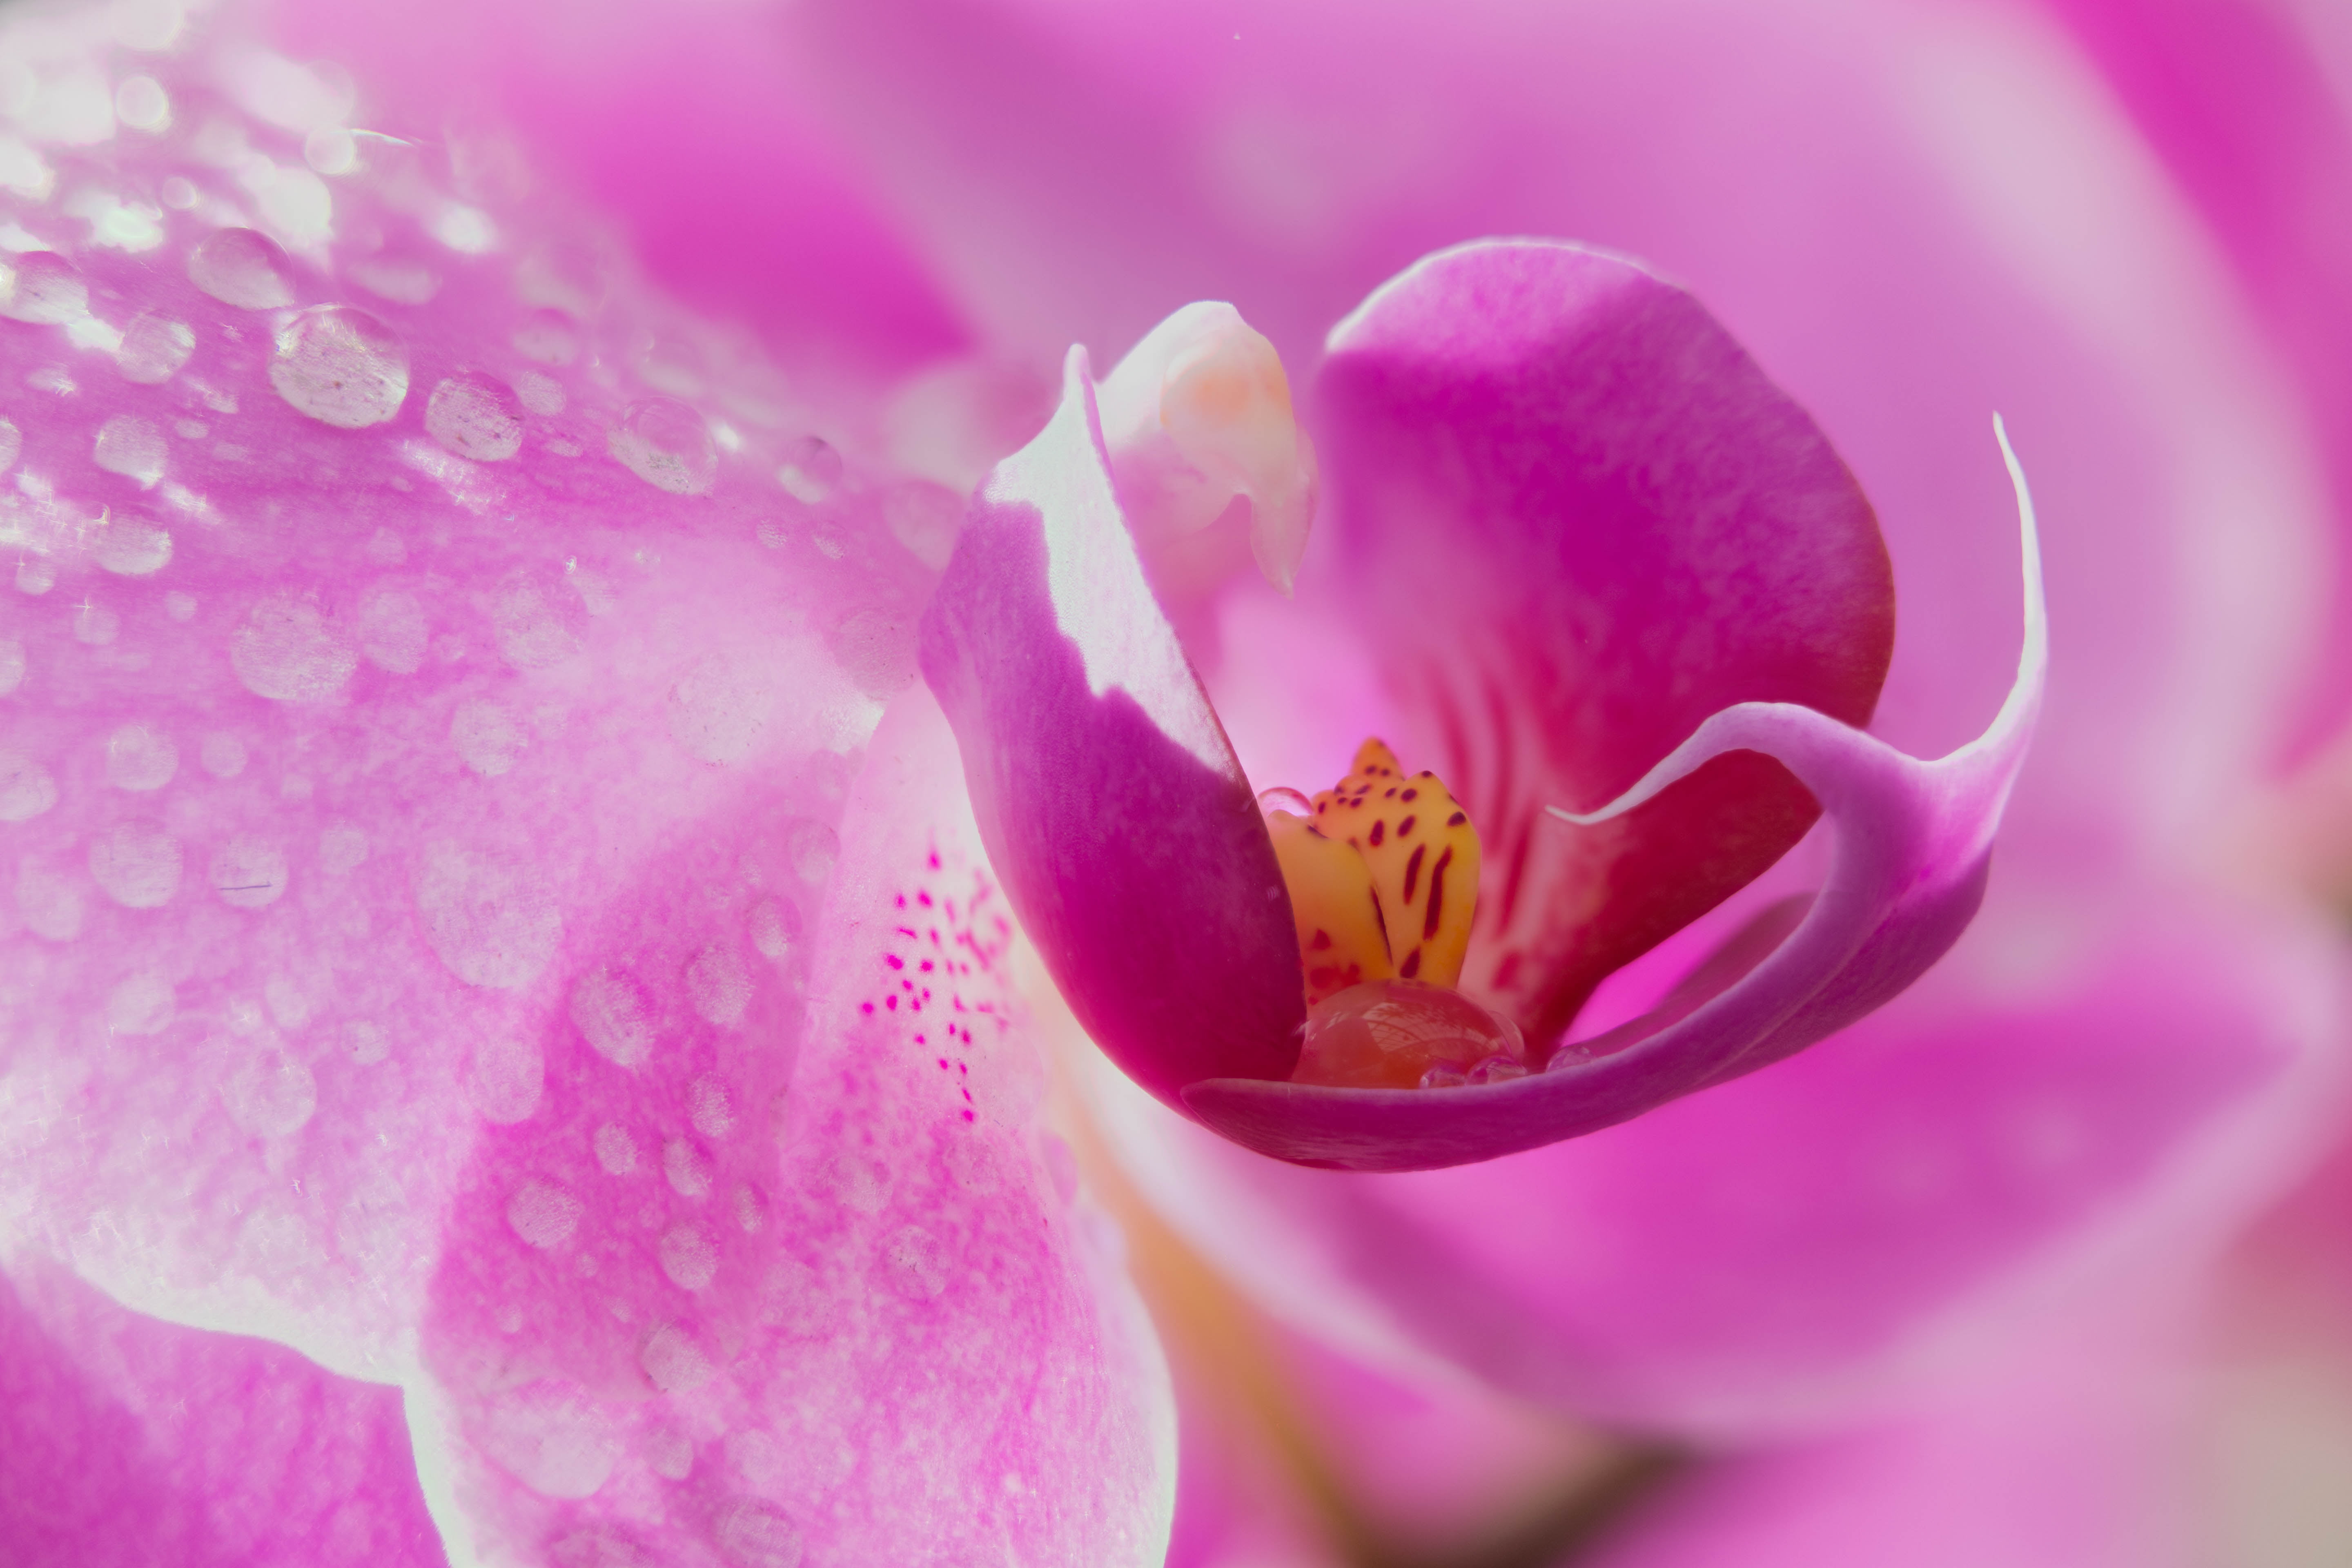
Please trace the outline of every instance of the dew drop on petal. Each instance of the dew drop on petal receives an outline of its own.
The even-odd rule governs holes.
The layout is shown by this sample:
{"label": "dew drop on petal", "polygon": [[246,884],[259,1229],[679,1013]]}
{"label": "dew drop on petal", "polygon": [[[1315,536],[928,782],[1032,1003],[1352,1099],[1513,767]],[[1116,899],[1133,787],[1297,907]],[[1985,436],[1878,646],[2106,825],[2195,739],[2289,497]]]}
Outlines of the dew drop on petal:
{"label": "dew drop on petal", "polygon": [[0,316],[35,325],[57,325],[76,321],[87,314],[88,288],[80,274],[62,257],[51,251],[35,250],[8,258],[0,258]]}
{"label": "dew drop on petal", "polygon": [[511,392],[504,384],[477,373],[468,373],[441,381],[428,401],[425,422],[429,434],[452,451],[477,461],[499,461],[512,457],[520,450],[523,428]]}
{"label": "dew drop on petal", "polygon": [[688,997],[696,1012],[709,1022],[726,1028],[741,1023],[752,993],[751,980],[738,951],[731,942],[722,942],[707,945],[686,965],[685,979]]}
{"label": "dew drop on petal", "polygon": [[709,1236],[692,1226],[679,1226],[665,1233],[657,1246],[657,1256],[663,1271],[677,1287],[693,1292],[708,1288],[716,1275],[719,1256]]}
{"label": "dew drop on petal", "polygon": [[625,1129],[614,1123],[606,1123],[598,1128],[593,1137],[593,1148],[599,1165],[609,1174],[623,1175],[634,1173],[637,1163],[637,1152],[635,1140]]}
{"label": "dew drop on petal", "polygon": [[552,956],[562,938],[562,915],[538,868],[518,858],[442,841],[426,846],[416,867],[415,890],[430,944],[460,981],[491,989],[518,990],[538,977]]}
{"label": "dew drop on petal", "polygon": [[75,639],[89,646],[107,646],[114,642],[121,630],[120,614],[110,606],[85,603],[77,608],[72,628]]}
{"label": "dew drop on petal", "polygon": [[247,1061],[223,1085],[223,1097],[233,1121],[248,1133],[264,1138],[282,1138],[299,1131],[313,1118],[318,1103],[316,1079],[308,1067],[280,1050],[268,1048]]}
{"label": "dew drop on petal", "polygon": [[686,1139],[672,1139],[666,1142],[663,1150],[663,1170],[668,1184],[682,1197],[697,1200],[706,1197],[710,1191],[715,1173],[713,1163],[709,1156]]}
{"label": "dew drop on petal", "polygon": [[289,879],[289,864],[283,849],[267,840],[241,836],[231,839],[215,853],[208,867],[208,881],[223,902],[238,909],[258,909],[273,903],[285,892]]}
{"label": "dew drop on petal", "polygon": [[247,763],[248,753],[245,742],[234,735],[224,732],[215,732],[205,736],[200,745],[199,758],[206,772],[219,778],[232,778],[241,773]]}
{"label": "dew drop on petal", "polygon": [[739,1499],[726,1505],[719,1514],[713,1537],[722,1557],[735,1568],[799,1568],[803,1553],[800,1533],[781,1510],[757,1499]]}
{"label": "dew drop on petal", "polygon": [[681,495],[702,494],[712,489],[717,474],[716,443],[700,415],[682,404],[665,398],[653,398],[631,405],[607,439],[612,454],[645,479],[664,490]]}
{"label": "dew drop on petal", "polygon": [[656,1037],[645,998],[635,981],[625,973],[600,967],[584,973],[573,986],[570,1000],[570,1016],[592,1047],[617,1066],[634,1069],[649,1057]]}
{"label": "dew drop on petal", "polygon": [[24,822],[42,815],[55,805],[58,798],[58,786],[50,771],[39,763],[15,752],[0,750],[0,823]]}
{"label": "dew drop on petal", "polygon": [[125,379],[140,384],[161,384],[186,364],[196,342],[193,330],[184,322],[147,312],[134,319],[126,329],[115,353],[116,365]]}
{"label": "dew drop on petal", "polygon": [[111,989],[105,1007],[109,1031],[114,1035],[143,1037],[158,1034],[169,1026],[175,1015],[176,1002],[174,988],[168,975],[150,969],[129,976]]}
{"label": "dew drop on petal", "polygon": [[751,910],[747,922],[749,934],[754,948],[770,960],[781,963],[790,955],[802,932],[802,921],[797,908],[788,902],[773,899],[762,900]]}
{"label": "dew drop on petal", "polygon": [[361,650],[372,663],[392,674],[413,674],[423,665],[430,637],[423,607],[412,595],[398,589],[380,588],[362,595],[352,620]]}
{"label": "dew drop on petal", "polygon": [[477,1040],[465,1089],[468,1100],[484,1120],[498,1125],[510,1125],[529,1120],[537,1110],[544,1089],[544,1063],[539,1048],[532,1042],[496,1032]]}
{"label": "dew drop on petal", "polygon": [[116,89],[114,107],[118,119],[132,129],[152,133],[166,129],[171,121],[171,105],[165,90],[152,76],[135,75],[124,79]]}
{"label": "dew drop on petal", "polygon": [[0,639],[0,697],[11,694],[22,684],[27,667],[26,651],[21,641],[14,638]]}
{"label": "dew drop on petal", "polygon": [[536,362],[556,367],[569,366],[577,357],[581,348],[581,334],[577,322],[567,313],[550,308],[531,311],[514,333],[512,342],[517,352]]}
{"label": "dew drop on petal", "polygon": [[[100,529],[93,548],[93,557],[102,569],[122,576],[150,576],[171,562],[174,544],[169,531],[137,517],[114,517]],[[194,599],[187,599],[187,615],[175,615],[173,618],[184,620],[194,614]],[[167,614],[172,613],[175,600],[186,595],[167,596]]]}
{"label": "dew drop on petal", "polygon": [[813,436],[799,438],[788,449],[776,477],[787,492],[804,503],[816,504],[829,498],[840,483],[845,468],[839,453],[824,440]]}
{"label": "dew drop on petal", "polygon": [[354,1063],[361,1066],[370,1066],[385,1059],[390,1052],[390,1041],[384,1030],[377,1024],[367,1021],[353,1021],[343,1031],[343,1042]]}
{"label": "dew drop on petal", "polygon": [[742,761],[752,752],[779,705],[782,694],[772,670],[761,662],[743,656],[716,655],[696,663],[672,688],[666,705],[668,727],[675,741],[704,762],[725,764]]}
{"label": "dew drop on petal", "polygon": [[23,442],[21,431],[14,423],[5,419],[0,419],[0,472],[4,472],[14,464],[21,454]]}
{"label": "dew drop on petal", "polygon": [[177,747],[169,737],[148,724],[133,722],[118,727],[108,738],[105,770],[107,781],[115,787],[136,792],[153,791],[169,784],[176,773],[179,758]]}
{"label": "dew drop on petal", "polygon": [[134,416],[120,415],[107,420],[97,434],[92,458],[100,468],[131,478],[143,488],[152,486],[163,476],[168,462],[168,445],[163,431],[152,422]]}
{"label": "dew drop on petal", "polygon": [[580,1199],[562,1186],[535,1179],[527,1182],[511,1196],[505,1214],[509,1226],[520,1239],[534,1248],[548,1249],[558,1247],[573,1237],[585,1207]]}
{"label": "dew drop on petal", "polygon": [[[26,856],[18,865],[16,890],[17,909],[28,931],[51,942],[69,942],[79,934],[87,914],[88,901],[81,886],[71,875]],[[0,789],[5,789],[5,765],[0,765]]]}
{"label": "dew drop on petal", "polygon": [[714,1075],[705,1074],[695,1079],[688,1089],[688,1102],[689,1120],[698,1131],[713,1140],[724,1139],[734,1129],[735,1118],[731,1097],[724,1082]]}
{"label": "dew drop on petal", "polygon": [[493,630],[503,659],[520,669],[543,669],[567,659],[582,649],[583,641],[546,591],[527,577],[509,581],[499,587],[492,604]]}
{"label": "dew drop on petal", "polygon": [[472,700],[460,703],[452,718],[449,733],[452,745],[467,766],[485,777],[497,777],[510,771],[526,741],[522,731],[504,709],[486,701]]}
{"label": "dew drop on petal", "polygon": [[688,1393],[709,1381],[715,1371],[709,1357],[689,1331],[677,1323],[663,1323],[648,1337],[640,1353],[640,1364],[656,1389],[665,1394]]}
{"label": "dew drop on petal", "polygon": [[291,592],[282,592],[258,603],[231,637],[230,662],[244,684],[256,694],[272,700],[320,703],[337,698],[357,666],[357,655],[326,620],[317,605]]}
{"label": "dew drop on petal", "polygon": [[514,389],[523,406],[533,414],[549,416],[561,414],[567,405],[568,398],[562,384],[553,378],[538,372],[525,371],[518,374],[513,382]]}
{"label": "dew drop on petal", "polygon": [[225,303],[245,310],[273,310],[292,305],[295,297],[290,264],[284,251],[273,240],[251,228],[231,227],[219,230],[200,243],[191,253],[187,263],[188,279],[202,291]]}
{"label": "dew drop on petal", "polygon": [[278,331],[268,379],[280,396],[298,412],[335,427],[355,430],[393,418],[404,400],[410,377],[406,345],[395,332],[374,316],[352,307],[321,305],[301,312]]}
{"label": "dew drop on petal", "polygon": [[181,844],[158,824],[135,820],[119,824],[93,840],[89,852],[89,868],[95,882],[116,902],[130,909],[159,908],[172,900],[181,880],[184,858]]}
{"label": "dew drop on petal", "polygon": [[839,856],[839,834],[827,824],[806,818],[793,821],[786,834],[786,848],[795,873],[805,882],[814,886],[824,882],[830,877]]}
{"label": "dew drop on petal", "polygon": [[909,1300],[927,1301],[940,1295],[948,1284],[948,1270],[943,1250],[936,1238],[919,1226],[908,1225],[892,1233],[882,1244],[877,1263],[883,1281],[895,1293]]}
{"label": "dew drop on petal", "polygon": [[14,580],[19,591],[33,595],[44,595],[54,585],[56,574],[54,563],[39,556],[27,555],[19,558]]}

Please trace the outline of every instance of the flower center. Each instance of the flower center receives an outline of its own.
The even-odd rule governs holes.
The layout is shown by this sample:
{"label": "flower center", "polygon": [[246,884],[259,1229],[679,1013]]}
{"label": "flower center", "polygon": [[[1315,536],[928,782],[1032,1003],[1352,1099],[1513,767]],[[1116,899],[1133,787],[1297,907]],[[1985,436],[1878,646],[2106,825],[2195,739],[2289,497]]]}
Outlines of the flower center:
{"label": "flower center", "polygon": [[1375,738],[1360,746],[1349,774],[1309,802],[1296,791],[1270,791],[1265,798],[1268,830],[1290,896],[1309,1012],[1304,1048],[1293,1081],[1377,1088],[1433,1087],[1522,1074],[1525,1050],[1517,1026],[1456,993],[1475,917],[1481,857],[1479,837],[1465,809],[1433,772],[1407,775],[1390,748]]}

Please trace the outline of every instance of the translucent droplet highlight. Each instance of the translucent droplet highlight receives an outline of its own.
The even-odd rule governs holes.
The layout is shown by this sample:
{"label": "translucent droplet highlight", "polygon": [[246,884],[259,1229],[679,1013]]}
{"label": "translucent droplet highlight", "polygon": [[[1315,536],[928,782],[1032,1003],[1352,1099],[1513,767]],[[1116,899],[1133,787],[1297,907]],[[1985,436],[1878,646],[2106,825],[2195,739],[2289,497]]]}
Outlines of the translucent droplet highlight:
{"label": "translucent droplet highlight", "polygon": [[456,454],[478,461],[500,461],[513,457],[520,448],[523,428],[513,393],[501,383],[480,374],[468,373],[444,380],[434,391],[426,405],[425,423],[428,433]]}
{"label": "translucent droplet highlight", "polygon": [[409,384],[407,346],[395,332],[374,316],[352,307],[322,306],[304,311],[279,331],[268,378],[281,397],[298,412],[337,428],[358,429],[388,421],[402,407]]}
{"label": "translucent droplet highlight", "polygon": [[612,454],[649,483],[672,493],[688,495],[707,493],[714,485],[717,472],[717,446],[699,414],[668,398],[647,399],[631,406],[608,438]]}
{"label": "translucent droplet highlight", "polygon": [[290,262],[283,250],[268,237],[248,227],[224,228],[201,242],[189,256],[187,268],[190,280],[206,294],[234,307],[249,310],[280,309],[293,304],[295,298]]}

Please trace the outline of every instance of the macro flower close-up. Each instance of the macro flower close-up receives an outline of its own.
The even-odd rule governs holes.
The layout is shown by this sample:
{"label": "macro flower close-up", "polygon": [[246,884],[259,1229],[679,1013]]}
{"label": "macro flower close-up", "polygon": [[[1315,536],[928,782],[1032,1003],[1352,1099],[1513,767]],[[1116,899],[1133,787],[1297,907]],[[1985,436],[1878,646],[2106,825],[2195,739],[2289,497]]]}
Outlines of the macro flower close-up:
{"label": "macro flower close-up", "polygon": [[2352,31],[2316,5],[1867,0],[1075,5],[1072,1],[0,0],[0,1563],[551,1568],[1515,1568],[1800,1563],[2321,1564],[2352,1541],[2334,1479],[2352,1432],[2344,1278],[2352,780]]}

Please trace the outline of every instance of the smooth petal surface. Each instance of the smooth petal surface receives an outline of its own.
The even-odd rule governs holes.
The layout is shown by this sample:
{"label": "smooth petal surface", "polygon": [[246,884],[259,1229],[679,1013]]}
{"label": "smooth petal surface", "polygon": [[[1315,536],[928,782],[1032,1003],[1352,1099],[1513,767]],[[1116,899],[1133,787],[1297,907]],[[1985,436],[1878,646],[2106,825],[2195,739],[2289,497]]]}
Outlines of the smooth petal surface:
{"label": "smooth petal surface", "polygon": [[1486,849],[1466,992],[1517,1018],[1539,1050],[1556,1041],[1599,981],[1753,879],[1811,826],[1816,802],[1758,745],[1710,763],[1641,810],[1580,831],[1563,831],[1545,808],[1591,810],[1624,792],[1711,715],[1742,701],[1800,704],[1852,726],[1868,722],[1894,643],[1893,578],[1868,502],[1819,431],[1692,298],[1622,258],[1559,242],[1486,240],[1427,258],[1383,286],[1334,331],[1316,384],[1337,574],[1408,729],[1440,744],[1412,765],[1433,767],[1460,793]]}
{"label": "smooth petal surface", "polygon": [[1229,1079],[1190,1086],[1185,1102],[1203,1122],[1258,1152],[1303,1163],[1367,1170],[1421,1170],[1519,1152],[1622,1121],[1680,1096],[1774,1062],[1853,1023],[1918,979],[1958,939],[1980,902],[2000,817],[2032,735],[2047,671],[2047,629],[2031,497],[2011,455],[2022,528],[2026,635],[2014,690],[1982,737],[1948,757],[1924,763],[1811,709],[1791,704],[1744,704],[1711,717],[1622,797],[1571,826],[1621,820],[1717,757],[1740,749],[1779,759],[1823,806],[1838,837],[1828,883],[1780,943],[1760,943],[1655,1015],[1559,1050],[1545,1071],[1521,1079],[1443,1091],[1345,1089]]}
{"label": "smooth petal surface", "polygon": [[1088,1033],[1139,1082],[1172,1105],[1187,1085],[1213,1076],[1286,1077],[1296,1062],[1305,1008],[1287,896],[1252,790],[1145,580],[1114,494],[1085,353],[1071,351],[1060,409],[1040,437],[996,469],[979,496],[923,629],[922,668],[955,728],[983,841],[1028,934]]}
{"label": "smooth petal surface", "polygon": [[446,1560],[421,1494],[398,1391],[333,1376],[292,1352],[260,1340],[181,1327],[127,1310],[54,1266],[35,1263],[0,1280],[0,1548],[12,1568],[442,1568]]}
{"label": "smooth petal surface", "polygon": [[[946,550],[928,487],[826,446],[776,362],[653,291],[626,253],[531,174],[526,147],[467,121],[429,143],[375,132],[367,75],[295,64],[235,8],[136,46],[111,42],[111,10],[8,16],[11,102],[43,174],[6,193],[12,315],[0,321],[9,594],[0,617],[0,1248],[55,1264],[158,1320],[261,1335],[407,1394],[425,1496],[457,1558],[610,1568],[652,1548],[757,1568],[827,1554],[900,1561],[940,1542],[1066,1564],[1150,1563],[1166,1527],[1166,1395],[1155,1350],[1038,1136],[1035,1049],[1006,1007],[944,733],[915,683],[915,617]],[[955,982],[931,977],[929,923],[899,935],[900,900],[954,902]],[[916,702],[878,768],[862,772],[887,699]],[[119,118],[106,64],[136,47]],[[933,1038],[900,973],[944,1009]]]}

